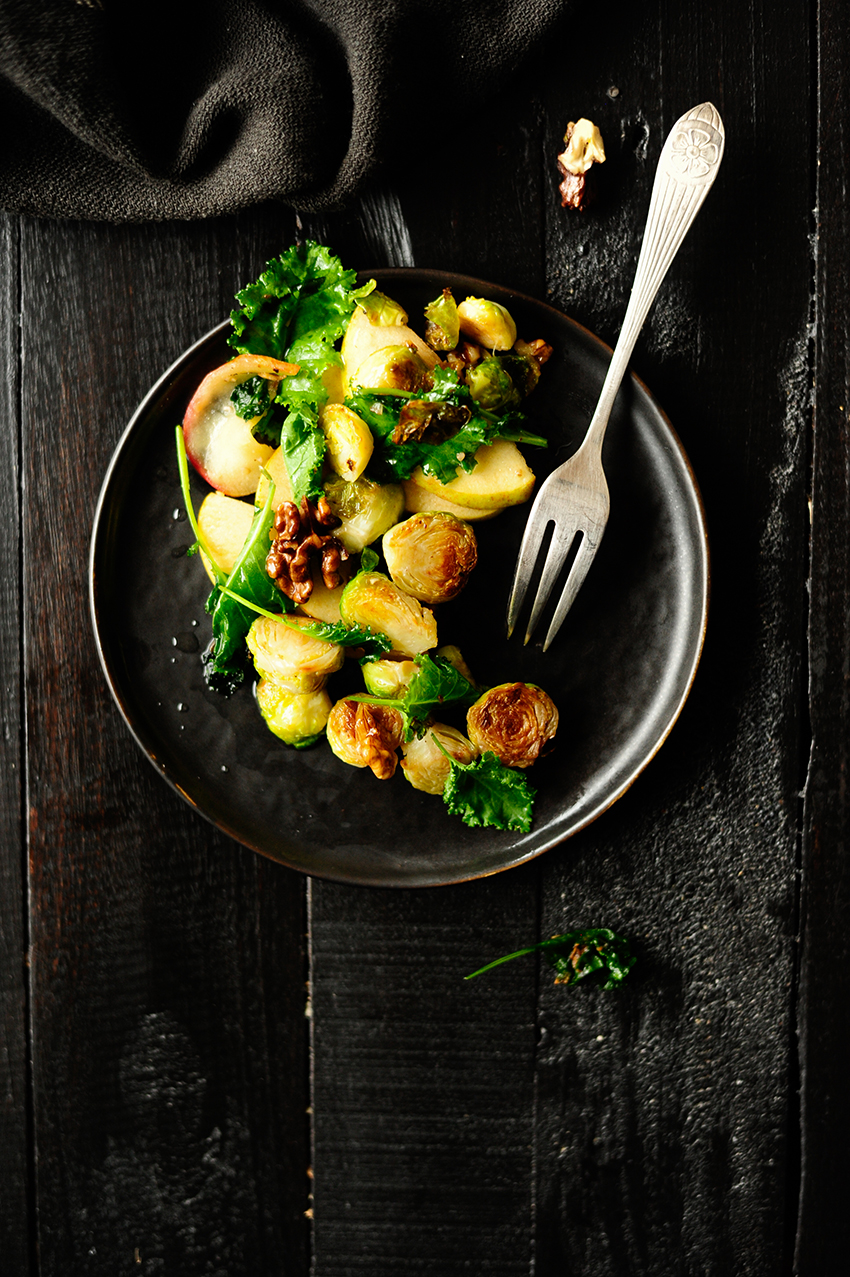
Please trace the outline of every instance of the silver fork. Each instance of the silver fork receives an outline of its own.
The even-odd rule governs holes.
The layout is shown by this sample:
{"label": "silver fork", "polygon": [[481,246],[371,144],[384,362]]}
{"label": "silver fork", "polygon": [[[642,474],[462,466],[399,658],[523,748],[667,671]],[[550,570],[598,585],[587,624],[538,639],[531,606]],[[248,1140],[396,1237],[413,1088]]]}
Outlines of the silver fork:
{"label": "silver fork", "polygon": [[610,507],[608,488],[601,459],[603,441],[611,410],[639,333],[662,280],[715,179],[723,154],[725,137],[722,119],[712,104],[706,103],[692,108],[676,122],[661,151],[631,296],[594,415],[580,448],[544,481],[532,506],[518,556],[507,614],[508,638],[514,631],[548,525],[553,524],[552,536],[524,640],[528,643],[573,544],[579,537],[575,556],[543,645],[544,653],[554,639],[584,580],[605,531]]}

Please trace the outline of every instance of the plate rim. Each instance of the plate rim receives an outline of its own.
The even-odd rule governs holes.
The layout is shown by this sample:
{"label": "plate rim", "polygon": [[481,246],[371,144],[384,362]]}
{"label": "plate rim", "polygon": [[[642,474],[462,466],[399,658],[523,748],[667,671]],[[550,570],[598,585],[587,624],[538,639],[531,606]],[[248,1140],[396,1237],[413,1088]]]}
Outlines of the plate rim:
{"label": "plate rim", "polygon": [[[699,525],[698,560],[701,583],[698,638],[680,696],[668,716],[663,730],[615,791],[589,811],[567,833],[561,833],[493,868],[419,881],[307,869],[246,840],[224,821],[210,814],[170,775],[166,764],[159,761],[132,719],[107,660],[101,633],[98,585],[98,554],[105,537],[105,516],[112,483],[139,423],[181,370],[204,348],[229,330],[232,322],[227,317],[185,348],[166,368],[138,404],[115,445],[101,485],[93,517],[88,560],[89,610],[98,658],[114,702],[133,738],[158,775],[199,815],[238,844],[305,876],[354,885],[406,889],[453,885],[488,877],[523,865],[572,838],[611,808],[631,787],[660,750],[678,720],[691,691],[704,648],[711,594],[711,559],[705,507],[699,484],[687,453],[671,421],[645,382],[629,367],[626,375],[636,384],[662,422],[686,474]],[[552,312],[559,324],[565,322],[610,361],[612,348],[588,328],[549,303],[513,288],[453,272],[416,266],[357,270],[358,279],[415,280],[416,275],[461,286],[510,294],[517,302]]]}

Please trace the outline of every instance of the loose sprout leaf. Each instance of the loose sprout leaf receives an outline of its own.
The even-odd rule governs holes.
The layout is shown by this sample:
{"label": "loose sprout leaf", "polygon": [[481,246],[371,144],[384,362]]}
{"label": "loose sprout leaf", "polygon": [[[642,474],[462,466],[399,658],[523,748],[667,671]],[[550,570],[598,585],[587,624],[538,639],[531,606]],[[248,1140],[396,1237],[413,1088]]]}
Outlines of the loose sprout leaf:
{"label": "loose sprout leaf", "polygon": [[523,772],[505,766],[494,754],[488,751],[470,764],[462,764],[450,758],[450,771],[443,793],[444,802],[451,813],[460,816],[464,823],[471,827],[493,827],[505,830],[529,831],[532,823],[533,800],[536,792],[528,783]]}
{"label": "loose sprout leaf", "polygon": [[628,939],[607,928],[598,928],[562,934],[503,956],[463,978],[471,979],[517,957],[540,951],[556,972],[555,984],[574,984],[596,971],[606,971],[607,977],[602,989],[610,990],[625,979],[637,960],[632,953]]}

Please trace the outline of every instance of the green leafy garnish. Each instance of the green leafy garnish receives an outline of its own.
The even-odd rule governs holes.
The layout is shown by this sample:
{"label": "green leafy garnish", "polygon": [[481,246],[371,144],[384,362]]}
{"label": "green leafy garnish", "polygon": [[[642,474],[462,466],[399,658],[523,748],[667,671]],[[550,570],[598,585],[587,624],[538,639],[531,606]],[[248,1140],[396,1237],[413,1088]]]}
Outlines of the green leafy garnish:
{"label": "green leafy garnish", "polygon": [[438,655],[419,654],[413,659],[417,668],[401,698],[384,698],[364,693],[352,695],[349,700],[384,705],[399,710],[403,720],[405,741],[423,735],[430,719],[436,711],[452,706],[463,707],[472,704],[481,692],[445,658]]}
{"label": "green leafy garnish", "polygon": [[266,609],[275,616],[292,609],[293,604],[278,588],[266,571],[265,563],[270,544],[269,533],[274,521],[274,485],[271,481],[264,505],[254,516],[250,531],[232,571],[223,585],[217,584],[207,600],[206,609],[212,619],[213,641],[203,658],[205,679],[213,689],[229,694],[244,681],[249,665],[244,641],[256,611]]}
{"label": "green leafy garnish", "polygon": [[196,539],[195,543],[188,549],[187,554],[193,554],[200,550],[206,555],[219,583],[224,581],[224,575],[214,562],[211,552],[201,534],[191,499],[188,464],[184,435],[182,425],[177,425],[175,429],[175,436],[177,452],[179,477],[184,506]]}
{"label": "green leafy garnish", "polygon": [[599,928],[562,934],[503,956],[463,978],[471,979],[517,957],[540,951],[556,972],[555,984],[574,984],[596,971],[606,970],[607,978],[602,988],[608,991],[624,980],[636,962],[636,958],[631,952],[629,940],[609,929]]}
{"label": "green leafy garnish", "polygon": [[[391,650],[392,643],[388,636],[367,626],[348,626],[341,622],[337,623],[314,621],[309,624],[298,624],[297,628],[308,636],[347,647],[363,648],[367,656],[378,657]],[[289,625],[293,623],[283,618]]]}
{"label": "green leafy garnish", "polygon": [[252,436],[259,442],[271,447],[279,447],[282,421],[280,411],[275,412],[274,399],[270,395],[270,386],[267,378],[255,376],[236,386],[230,397],[237,415],[246,420],[257,419],[251,429]]}
{"label": "green leafy garnish", "polygon": [[309,240],[291,247],[278,258],[269,262],[259,278],[235,296],[241,306],[230,314],[233,331],[227,342],[239,353],[255,353],[297,363],[300,372],[281,381],[273,406],[254,430],[255,436],[262,425],[263,442],[283,446],[294,500],[299,505],[304,496],[316,501],[322,492],[321,469],[326,443],[319,424],[319,411],[329,397],[323,376],[342,361],[333,344],[342,336],[358,298],[374,289],[374,280],[356,289],[356,272],[344,270],[340,261],[328,249]]}
{"label": "green leafy garnish", "polygon": [[444,801],[450,813],[460,816],[464,823],[471,827],[493,827],[504,830],[529,831],[532,821],[533,802],[536,791],[529,785],[523,772],[506,766],[492,752],[488,751],[471,763],[465,765],[450,757],[450,770],[443,793]]}
{"label": "green leafy garnish", "polygon": [[[470,471],[476,466],[475,453],[479,447],[500,438],[546,447],[546,439],[527,431],[522,413],[512,411],[502,415],[485,411],[473,399],[467,386],[460,383],[455,372],[436,366],[432,372],[433,386],[427,393],[415,397],[416,406],[435,405],[434,428],[420,439],[411,438],[397,444],[392,440],[406,404],[413,396],[396,394],[380,394],[357,389],[346,400],[346,404],[367,423],[375,439],[375,448],[369,470],[392,481],[407,479],[418,466],[444,483],[452,482],[459,470]],[[441,429],[440,406],[444,406],[447,420],[456,422],[462,414],[466,424]]]}

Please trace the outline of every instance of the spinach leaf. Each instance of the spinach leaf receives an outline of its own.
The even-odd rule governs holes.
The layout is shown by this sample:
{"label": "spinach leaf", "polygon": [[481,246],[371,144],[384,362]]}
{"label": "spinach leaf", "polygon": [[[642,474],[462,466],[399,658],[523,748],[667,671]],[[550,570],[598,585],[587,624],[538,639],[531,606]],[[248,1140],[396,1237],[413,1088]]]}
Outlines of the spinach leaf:
{"label": "spinach leaf", "polygon": [[392,642],[386,635],[369,627],[348,626],[341,622],[337,623],[315,621],[311,624],[298,626],[300,631],[312,637],[345,646],[363,648],[367,657],[376,658],[391,650]]}
{"label": "spinach leaf", "polygon": [[463,978],[471,979],[514,958],[539,951],[556,971],[555,984],[574,984],[596,971],[604,971],[608,974],[602,989],[609,990],[625,979],[637,960],[632,953],[628,939],[605,927],[565,933],[503,956]]}
{"label": "spinach leaf", "polygon": [[523,772],[504,766],[494,753],[488,751],[468,765],[450,758],[450,771],[443,793],[444,802],[451,813],[460,816],[464,823],[471,827],[489,827],[526,832],[531,828],[533,801],[536,791],[529,785]]}
{"label": "spinach leaf", "polygon": [[236,386],[230,397],[237,415],[246,420],[257,419],[251,429],[252,436],[259,442],[275,448],[280,445],[281,423],[280,413],[275,411],[274,402],[269,393],[269,382],[266,378],[255,376]]}
{"label": "spinach leaf", "polygon": [[229,694],[244,680],[249,666],[244,640],[253,621],[254,611],[247,604],[254,604],[278,614],[292,609],[293,604],[277,587],[266,571],[265,563],[270,544],[269,533],[274,521],[274,484],[270,482],[264,506],[256,513],[247,538],[233,569],[223,586],[216,585],[208,598],[206,608],[212,619],[213,639],[203,658],[205,679],[214,690]]}

